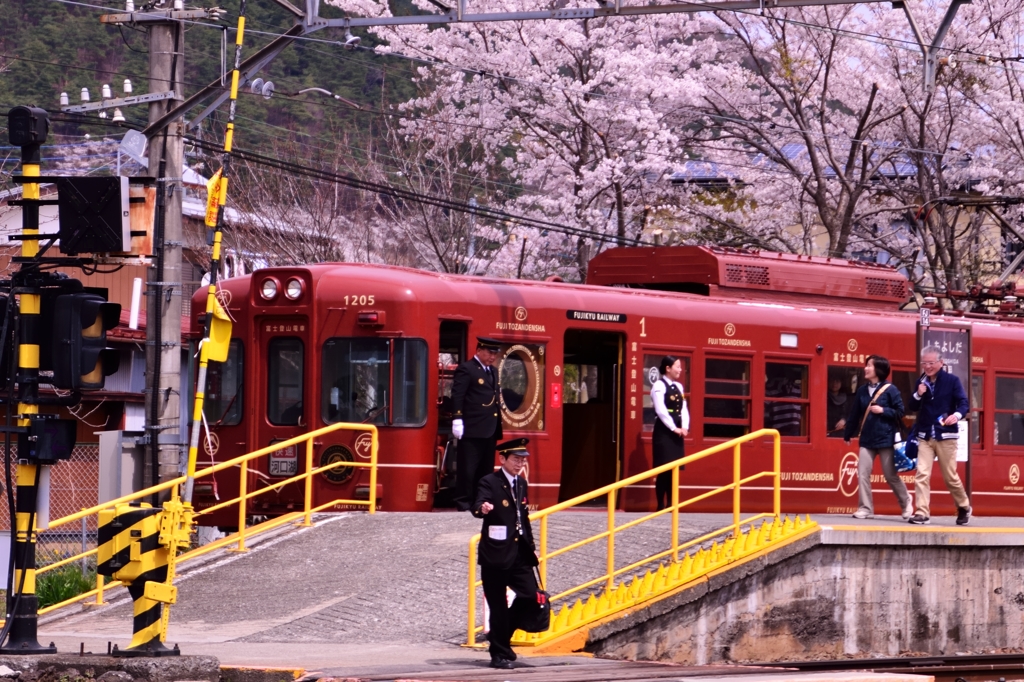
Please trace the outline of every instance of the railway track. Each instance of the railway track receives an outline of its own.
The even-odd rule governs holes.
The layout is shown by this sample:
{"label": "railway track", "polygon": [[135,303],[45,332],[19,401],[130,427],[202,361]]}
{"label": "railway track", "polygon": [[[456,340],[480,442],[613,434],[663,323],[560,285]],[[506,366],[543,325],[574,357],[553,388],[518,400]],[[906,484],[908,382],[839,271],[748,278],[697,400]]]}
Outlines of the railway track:
{"label": "railway track", "polygon": [[934,676],[936,682],[1003,682],[1024,681],[1024,654],[984,654],[980,655],[968,655],[831,660],[827,661],[791,661],[757,664],[762,668],[781,668],[806,672],[870,671],[880,673],[908,673]]}

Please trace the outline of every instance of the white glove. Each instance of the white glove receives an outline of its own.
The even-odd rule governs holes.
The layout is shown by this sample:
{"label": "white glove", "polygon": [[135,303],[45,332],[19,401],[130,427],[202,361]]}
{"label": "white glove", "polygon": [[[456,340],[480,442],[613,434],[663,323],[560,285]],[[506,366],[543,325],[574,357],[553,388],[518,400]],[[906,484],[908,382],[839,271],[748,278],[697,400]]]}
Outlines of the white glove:
{"label": "white glove", "polygon": [[452,433],[456,439],[461,439],[464,434],[464,427],[462,419],[454,419],[452,425]]}

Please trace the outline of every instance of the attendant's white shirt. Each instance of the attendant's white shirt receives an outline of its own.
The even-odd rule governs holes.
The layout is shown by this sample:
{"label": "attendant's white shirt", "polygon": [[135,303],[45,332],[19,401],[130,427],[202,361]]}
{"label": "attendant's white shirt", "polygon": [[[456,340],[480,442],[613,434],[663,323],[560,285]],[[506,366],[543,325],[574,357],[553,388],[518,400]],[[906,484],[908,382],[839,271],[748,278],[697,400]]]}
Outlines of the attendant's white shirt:
{"label": "attendant's white shirt", "polygon": [[[664,403],[666,389],[665,382],[671,381],[664,377],[655,383],[651,390],[651,396],[657,416],[667,428],[673,431],[677,428]],[[683,385],[678,382],[672,381],[682,395],[684,396],[680,412],[681,418],[681,427],[689,431],[689,425],[690,419],[685,398],[685,393]]]}

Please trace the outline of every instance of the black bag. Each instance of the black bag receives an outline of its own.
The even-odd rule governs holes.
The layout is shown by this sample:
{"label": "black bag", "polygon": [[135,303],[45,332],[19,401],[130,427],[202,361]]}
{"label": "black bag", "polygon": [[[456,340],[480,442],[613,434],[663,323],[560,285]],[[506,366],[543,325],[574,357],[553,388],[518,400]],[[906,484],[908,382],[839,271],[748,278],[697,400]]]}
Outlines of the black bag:
{"label": "black bag", "polygon": [[543,590],[538,571],[537,575],[539,588],[533,598],[517,596],[513,602],[510,611],[510,619],[513,629],[519,629],[531,633],[545,632],[550,629],[551,617],[551,610],[549,594]]}

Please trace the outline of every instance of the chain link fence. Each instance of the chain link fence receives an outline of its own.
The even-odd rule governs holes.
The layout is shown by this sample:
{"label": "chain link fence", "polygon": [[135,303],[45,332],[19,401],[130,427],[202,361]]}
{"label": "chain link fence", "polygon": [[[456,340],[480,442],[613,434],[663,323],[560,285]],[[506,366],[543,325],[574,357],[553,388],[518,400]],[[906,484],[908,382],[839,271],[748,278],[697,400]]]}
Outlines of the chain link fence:
{"label": "chain link fence", "polygon": [[[99,444],[86,443],[75,445],[70,460],[62,461],[49,468],[50,474],[49,518],[55,520],[96,505],[98,501],[99,457]],[[38,532],[36,556],[37,566],[41,567],[91,548],[96,543],[96,517],[92,515],[76,523]],[[9,532],[11,527],[8,500],[6,496],[0,505],[0,532]],[[17,446],[12,444],[10,457],[12,462],[17,462]],[[12,464],[12,477],[16,487],[16,467]],[[90,567],[83,561],[83,574]],[[16,490],[11,494],[16,500]]]}

